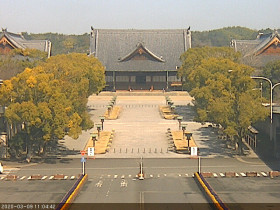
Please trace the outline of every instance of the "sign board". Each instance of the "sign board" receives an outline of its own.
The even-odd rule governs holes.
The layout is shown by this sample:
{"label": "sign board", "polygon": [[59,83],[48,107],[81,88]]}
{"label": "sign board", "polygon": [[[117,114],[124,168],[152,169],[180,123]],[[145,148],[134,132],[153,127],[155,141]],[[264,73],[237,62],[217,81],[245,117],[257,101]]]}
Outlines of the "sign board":
{"label": "sign board", "polygon": [[92,147],[88,147],[88,154],[87,152],[88,156],[94,156],[94,149],[96,148]]}
{"label": "sign board", "polygon": [[85,155],[86,151],[82,150],[83,151],[80,151],[82,156]]}
{"label": "sign board", "polygon": [[86,161],[86,160],[83,156],[81,159],[82,164],[83,163],[87,162]]}
{"label": "sign board", "polygon": [[197,147],[191,147],[191,155],[193,156],[197,156]]}

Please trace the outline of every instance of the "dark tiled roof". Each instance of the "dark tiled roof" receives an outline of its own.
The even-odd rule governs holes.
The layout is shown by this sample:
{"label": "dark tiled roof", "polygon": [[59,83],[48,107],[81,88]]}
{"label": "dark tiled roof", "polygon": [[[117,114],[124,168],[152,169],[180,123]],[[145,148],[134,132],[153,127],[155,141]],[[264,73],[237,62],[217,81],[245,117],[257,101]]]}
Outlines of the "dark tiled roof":
{"label": "dark tiled roof", "polygon": [[265,34],[261,34],[254,40],[232,40],[231,44],[235,49],[235,50],[240,52],[242,53],[244,57],[249,56],[255,55],[261,50],[275,37],[276,37],[280,38],[279,33],[278,31],[274,31],[273,33]]}
{"label": "dark tiled roof", "polygon": [[[176,70],[176,67],[181,65],[179,58],[184,51],[190,47],[187,40],[187,30],[136,30],[132,29],[124,30],[102,29],[94,29],[91,36],[90,51],[93,54],[106,66],[106,71],[153,71]],[[140,43],[151,53],[150,54],[165,62],[161,62],[153,60],[136,60],[128,59],[125,61],[120,62],[121,59],[129,55],[136,50]]]}
{"label": "dark tiled roof", "polygon": [[9,32],[5,29],[2,29],[2,32],[0,32],[0,39],[4,36],[15,46],[18,48],[23,49],[29,48],[32,49],[37,49],[41,51],[48,52],[50,51],[51,45],[50,41],[46,40],[26,40],[21,34],[17,34]]}

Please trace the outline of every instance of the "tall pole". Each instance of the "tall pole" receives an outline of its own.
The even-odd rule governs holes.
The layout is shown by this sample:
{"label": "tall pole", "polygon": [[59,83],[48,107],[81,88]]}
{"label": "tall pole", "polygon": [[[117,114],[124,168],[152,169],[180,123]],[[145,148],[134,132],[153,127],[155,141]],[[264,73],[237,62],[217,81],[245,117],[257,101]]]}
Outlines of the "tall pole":
{"label": "tall pole", "polygon": [[280,85],[280,83],[277,83],[273,85],[271,80],[265,77],[250,77],[253,79],[262,79],[268,81],[270,84],[270,141],[272,141],[274,139],[274,154],[275,156],[277,151],[276,142],[276,138],[274,138],[273,137],[273,123],[272,125],[273,121],[273,105],[272,107],[273,101],[273,90],[276,86]]}

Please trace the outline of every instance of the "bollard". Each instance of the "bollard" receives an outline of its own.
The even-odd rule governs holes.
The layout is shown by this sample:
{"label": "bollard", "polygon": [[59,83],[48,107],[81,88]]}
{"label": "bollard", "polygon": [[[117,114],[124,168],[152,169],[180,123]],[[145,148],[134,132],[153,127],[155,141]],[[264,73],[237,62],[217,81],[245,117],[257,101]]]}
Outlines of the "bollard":
{"label": "bollard", "polygon": [[157,153],[157,148],[155,148],[155,153]]}
{"label": "bollard", "polygon": [[166,153],[169,153],[168,147],[166,150]]}
{"label": "bollard", "polygon": [[145,152],[145,147],[143,152],[144,154]]}
{"label": "bollard", "polygon": [[138,154],[139,152],[139,147],[138,149]]}
{"label": "bollard", "polygon": [[126,154],[127,152],[127,147],[126,149]]}
{"label": "bollard", "polygon": [[114,149],[114,154],[115,152],[115,147]]}
{"label": "bollard", "polygon": [[161,152],[159,153],[163,153],[163,152],[161,147]]}
{"label": "bollard", "polygon": [[151,147],[149,150],[149,153],[151,153]]}
{"label": "bollard", "polygon": [[121,152],[121,147],[120,149],[120,154]]}
{"label": "bollard", "polygon": [[133,152],[133,147],[132,149],[132,154]]}

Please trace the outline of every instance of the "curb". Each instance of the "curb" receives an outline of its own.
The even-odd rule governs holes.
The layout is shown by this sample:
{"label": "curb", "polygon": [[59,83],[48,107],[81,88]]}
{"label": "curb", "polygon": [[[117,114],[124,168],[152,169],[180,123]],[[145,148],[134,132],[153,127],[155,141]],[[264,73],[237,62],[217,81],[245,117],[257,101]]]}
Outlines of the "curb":
{"label": "curb", "polygon": [[62,200],[57,207],[56,210],[65,210],[69,209],[71,205],[77,196],[79,192],[85,183],[88,179],[88,174],[84,174],[86,175],[81,175],[80,177],[75,183]]}
{"label": "curb", "polygon": [[207,199],[211,202],[213,208],[220,210],[225,210],[229,209],[222,201],[217,194],[209,184],[204,178],[203,175],[196,172],[194,175],[194,177],[197,182],[197,183],[202,190],[203,188],[203,191],[206,195]]}

